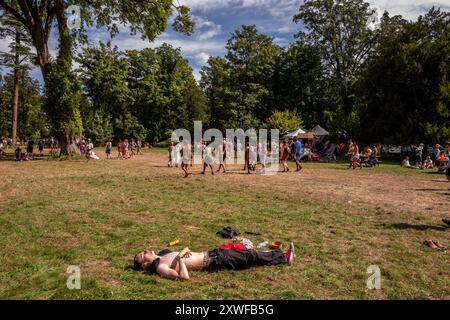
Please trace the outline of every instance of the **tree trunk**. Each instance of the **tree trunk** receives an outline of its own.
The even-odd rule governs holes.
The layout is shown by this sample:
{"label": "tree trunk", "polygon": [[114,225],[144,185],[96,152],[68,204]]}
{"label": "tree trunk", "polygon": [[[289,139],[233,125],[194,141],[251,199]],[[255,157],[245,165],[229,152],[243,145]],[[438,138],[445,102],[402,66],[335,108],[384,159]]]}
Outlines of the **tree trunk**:
{"label": "tree trunk", "polygon": [[55,138],[57,138],[60,148],[60,155],[58,156],[67,155],[68,155],[68,149],[70,142],[69,144],[69,139],[68,135],[64,134],[60,134]]}
{"label": "tree trunk", "polygon": [[65,13],[64,0],[57,0],[54,2],[55,8],[55,13],[58,26],[59,36],[59,51],[58,56],[55,62],[48,61],[42,68],[46,85],[46,108],[49,114],[54,131],[60,147],[60,156],[69,154],[68,147],[74,135],[81,130],[81,119],[78,107],[78,93],[77,80],[71,72],[73,55],[72,50],[72,39],[70,35]]}
{"label": "tree trunk", "polygon": [[[67,71],[67,73],[70,73],[72,65],[72,40],[69,33],[69,30],[65,13],[64,0],[57,0],[55,4],[56,12],[56,18],[58,23],[59,39],[59,52],[57,60],[57,67],[58,69]],[[66,132],[67,128],[64,133],[60,130],[59,140],[60,148],[60,155],[68,155],[69,153],[68,147],[70,143],[71,138],[69,135],[72,133]],[[72,110],[68,110],[65,112],[69,112]],[[60,111],[64,112],[63,110]]]}
{"label": "tree trunk", "polygon": [[20,60],[20,56],[17,48],[20,43],[20,34],[17,29],[15,38],[16,46],[14,62],[15,66],[14,67],[14,80],[13,89],[12,110],[13,114],[12,119],[12,126],[11,135],[13,145],[16,145],[17,139],[17,128],[18,118],[19,96],[19,88],[20,66],[19,68]]}
{"label": "tree trunk", "polygon": [[[61,149],[60,156],[68,153],[67,146],[72,136],[81,135],[82,125],[79,109],[80,90],[77,79],[71,72],[72,64],[72,42],[65,14],[66,0],[60,0],[30,1],[21,0],[9,2],[17,4],[21,11],[17,11],[5,1],[0,1],[0,7],[14,15],[19,22],[29,30],[37,55],[35,63],[39,65],[43,75],[45,86],[45,110],[49,118],[55,137],[59,142]],[[55,17],[57,22],[59,37],[58,41],[59,51],[56,61],[52,59],[48,47],[49,38]]]}
{"label": "tree trunk", "polygon": [[11,135],[13,145],[16,145],[17,139],[17,127],[18,117],[19,95],[19,75],[20,71],[18,67],[14,68],[14,85],[13,90],[12,109],[13,113],[12,120],[12,128]]}

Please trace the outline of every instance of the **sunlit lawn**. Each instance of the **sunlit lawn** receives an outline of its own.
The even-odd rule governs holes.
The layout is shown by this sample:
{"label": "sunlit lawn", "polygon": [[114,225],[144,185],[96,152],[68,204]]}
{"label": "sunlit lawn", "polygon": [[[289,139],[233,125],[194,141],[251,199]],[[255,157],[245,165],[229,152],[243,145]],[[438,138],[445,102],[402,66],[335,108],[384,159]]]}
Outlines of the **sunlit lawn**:
{"label": "sunlit lawn", "polygon": [[[407,212],[399,208],[396,212],[387,214],[374,207],[352,209],[340,202],[331,203],[297,197],[291,193],[275,192],[269,188],[253,188],[217,175],[204,177],[196,175],[184,180],[177,169],[170,170],[166,166],[163,149],[155,149],[135,160],[119,161],[37,161],[26,162],[0,161],[1,180],[0,191],[0,298],[7,299],[285,299],[383,299],[450,298],[449,258],[447,252],[434,252],[420,246],[425,236],[449,242],[449,232],[438,228],[425,231],[391,227],[395,222],[413,220],[427,225],[434,222],[424,214]],[[189,282],[171,281],[131,270],[133,254],[145,248],[162,249],[172,240],[180,239],[179,247],[188,246],[195,251],[205,251],[227,241],[215,235],[225,225],[243,231],[259,232],[260,236],[246,235],[255,243],[278,240],[286,244],[293,240],[297,247],[297,259],[293,266],[262,267],[237,272],[225,271],[217,273],[192,272]],[[382,290],[366,289],[367,269],[371,265],[380,266],[382,276]],[[81,290],[68,290],[66,285],[68,265],[78,265],[81,269]],[[399,169],[397,165],[385,164],[376,170],[395,175],[411,175],[411,180],[424,173]],[[345,164],[306,164],[343,171]],[[162,158],[160,165],[150,164],[152,156]]]}

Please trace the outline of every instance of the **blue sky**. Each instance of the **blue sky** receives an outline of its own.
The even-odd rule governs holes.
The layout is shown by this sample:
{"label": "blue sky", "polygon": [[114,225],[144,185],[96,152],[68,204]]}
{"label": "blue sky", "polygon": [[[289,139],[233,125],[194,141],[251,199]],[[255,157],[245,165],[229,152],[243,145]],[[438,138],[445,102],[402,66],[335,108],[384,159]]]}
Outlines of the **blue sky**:
{"label": "blue sky", "polygon": [[[260,32],[272,36],[276,44],[283,46],[287,46],[294,41],[294,34],[302,27],[293,22],[292,18],[304,0],[178,0],[180,4],[185,4],[191,8],[191,14],[197,25],[196,32],[191,36],[186,36],[175,32],[169,28],[152,43],[142,40],[139,35],[131,36],[125,27],[121,28],[120,34],[113,39],[113,44],[124,50],[158,46],[165,42],[171,44],[175,47],[180,47],[183,55],[189,62],[197,79],[199,78],[199,71],[210,56],[222,56],[225,52],[225,46],[233,31],[242,25],[255,25]],[[418,15],[422,14],[434,5],[450,12],[450,0],[367,0],[371,5],[377,9],[380,15],[386,10],[392,14],[400,14],[409,19],[416,19]],[[88,34],[93,43],[109,40],[109,34],[104,30],[91,29]],[[56,52],[56,37],[51,37],[50,48],[54,55]],[[32,76],[42,81],[39,69],[32,70]],[[0,45],[0,50],[6,49],[7,44],[4,40]],[[6,72],[3,68],[2,73]]]}

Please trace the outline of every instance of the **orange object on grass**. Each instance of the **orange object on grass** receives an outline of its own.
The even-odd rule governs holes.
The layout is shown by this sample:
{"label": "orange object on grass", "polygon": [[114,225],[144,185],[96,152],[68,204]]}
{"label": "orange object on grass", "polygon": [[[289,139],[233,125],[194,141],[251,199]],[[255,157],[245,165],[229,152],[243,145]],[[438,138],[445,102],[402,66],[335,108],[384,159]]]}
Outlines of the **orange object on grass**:
{"label": "orange object on grass", "polygon": [[278,241],[275,241],[274,243],[273,241],[269,247],[271,249],[281,249],[282,245],[282,243]]}

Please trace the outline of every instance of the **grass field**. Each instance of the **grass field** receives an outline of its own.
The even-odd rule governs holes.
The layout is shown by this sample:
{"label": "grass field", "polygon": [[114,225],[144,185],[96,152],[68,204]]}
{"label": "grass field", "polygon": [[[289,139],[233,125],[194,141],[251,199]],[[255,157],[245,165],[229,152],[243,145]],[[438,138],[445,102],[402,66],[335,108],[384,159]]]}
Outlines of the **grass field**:
{"label": "grass field", "polygon": [[[448,251],[433,251],[421,245],[425,239],[434,239],[450,247],[450,231],[440,221],[442,217],[449,216],[450,185],[442,175],[385,164],[378,168],[347,170],[345,164],[306,164],[303,173],[279,174],[275,176],[247,175],[234,166],[229,174],[199,175],[199,167],[193,167],[194,176],[182,179],[181,168],[167,168],[165,151],[156,149],[130,160],[68,161],[47,160],[23,162],[0,161],[1,180],[0,191],[0,299],[450,299],[450,260]],[[215,235],[225,225],[243,231],[259,232],[260,236],[246,236],[255,243],[279,240],[286,246],[292,240],[297,246],[297,258],[292,266],[261,267],[240,271],[224,271],[217,273],[191,272],[191,281],[172,281],[134,271],[130,268],[134,254],[146,248],[163,249],[171,240],[180,239],[178,249],[188,245],[193,251],[205,251],[227,241]],[[69,290],[66,286],[68,265],[78,265],[81,269],[81,290]],[[381,270],[381,290],[366,289],[367,267],[377,265]]]}

